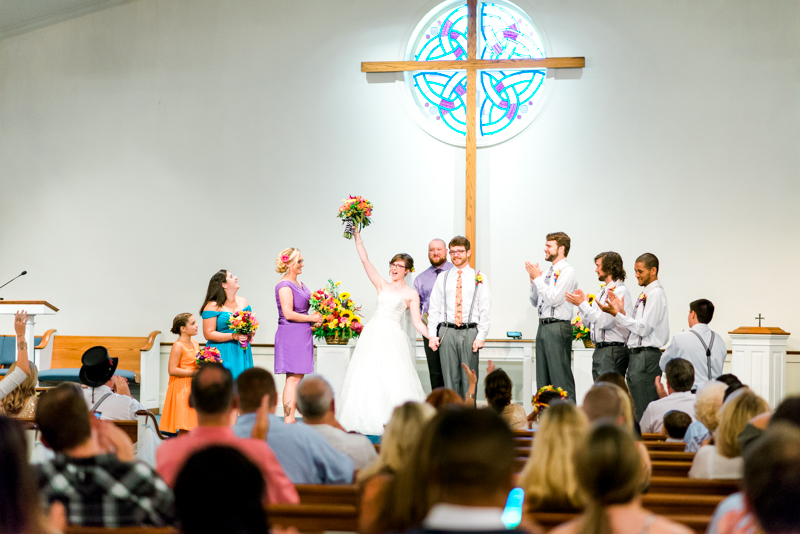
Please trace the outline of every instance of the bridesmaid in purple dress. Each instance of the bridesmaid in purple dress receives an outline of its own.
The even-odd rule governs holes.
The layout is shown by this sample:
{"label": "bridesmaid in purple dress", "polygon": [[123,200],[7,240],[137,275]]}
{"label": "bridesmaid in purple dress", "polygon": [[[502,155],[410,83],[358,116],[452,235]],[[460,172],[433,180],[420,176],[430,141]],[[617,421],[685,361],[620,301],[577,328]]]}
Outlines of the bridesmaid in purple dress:
{"label": "bridesmaid in purple dress", "polygon": [[285,423],[295,423],[295,392],[298,384],[305,374],[313,373],[313,355],[312,324],[322,321],[322,316],[318,313],[308,314],[310,303],[310,291],[296,278],[301,274],[304,262],[300,250],[291,247],[282,251],[276,262],[276,272],[285,274],[275,288],[279,318],[277,331],[275,337],[275,374],[286,374],[286,383],[283,393],[283,403]]}

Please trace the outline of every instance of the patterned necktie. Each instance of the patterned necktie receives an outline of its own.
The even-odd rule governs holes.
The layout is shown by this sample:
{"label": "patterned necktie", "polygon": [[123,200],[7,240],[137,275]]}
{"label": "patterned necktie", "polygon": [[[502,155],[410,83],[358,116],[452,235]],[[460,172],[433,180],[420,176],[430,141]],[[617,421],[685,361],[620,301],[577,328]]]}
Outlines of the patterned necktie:
{"label": "patterned necktie", "polygon": [[[545,277],[545,286],[549,285],[549,283],[554,271],[553,267],[551,266],[547,273]],[[543,297],[539,295],[539,300],[540,302],[538,308],[538,312],[541,317],[543,310],[545,303]]]}
{"label": "patterned necktie", "polygon": [[442,271],[442,269],[440,268],[436,268],[435,271],[434,271],[437,276],[438,278],[438,276]]}
{"label": "patterned necktie", "polygon": [[[593,342],[597,342],[596,336],[597,330],[596,332],[596,327],[593,323],[591,326],[591,338]],[[599,296],[597,297],[596,302],[599,304],[602,300],[604,296],[606,291],[606,287],[604,286],[601,291]],[[602,330],[602,341],[605,341],[605,330]]]}
{"label": "patterned necktie", "polygon": [[454,322],[456,326],[461,326],[462,322],[462,270],[458,270],[458,275],[456,289],[455,312],[455,317]]}

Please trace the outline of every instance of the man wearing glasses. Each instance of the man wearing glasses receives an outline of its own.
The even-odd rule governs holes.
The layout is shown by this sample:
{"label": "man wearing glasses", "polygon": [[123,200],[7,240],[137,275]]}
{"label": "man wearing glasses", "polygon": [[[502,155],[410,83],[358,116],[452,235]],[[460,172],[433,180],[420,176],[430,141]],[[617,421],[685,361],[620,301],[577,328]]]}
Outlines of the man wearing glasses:
{"label": "man wearing glasses", "polygon": [[[449,242],[449,252],[454,266],[437,278],[430,296],[428,323],[429,345],[432,350],[439,350],[443,377],[445,386],[456,391],[466,400],[468,393],[468,377],[461,365],[464,364],[478,376],[478,367],[479,351],[484,345],[490,322],[490,292],[483,275],[470,267],[468,261],[471,254],[470,243],[465,237],[457,236]],[[475,394],[469,394],[470,398],[475,402]]]}

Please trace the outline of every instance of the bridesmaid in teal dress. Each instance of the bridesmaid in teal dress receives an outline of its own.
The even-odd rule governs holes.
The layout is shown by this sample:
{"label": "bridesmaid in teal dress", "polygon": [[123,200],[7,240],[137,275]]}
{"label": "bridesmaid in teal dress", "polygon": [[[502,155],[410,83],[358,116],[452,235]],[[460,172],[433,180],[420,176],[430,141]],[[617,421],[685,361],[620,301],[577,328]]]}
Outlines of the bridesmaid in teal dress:
{"label": "bridesmaid in teal dress", "polygon": [[241,349],[240,342],[249,341],[252,336],[236,335],[228,326],[229,316],[238,310],[247,311],[252,311],[246,299],[236,295],[239,289],[238,278],[226,270],[220,270],[210,280],[206,297],[201,308],[201,313],[203,321],[203,333],[209,347],[216,347],[220,352],[224,367],[231,370],[235,380],[242,371],[253,367],[252,351],[249,345],[245,351]]}

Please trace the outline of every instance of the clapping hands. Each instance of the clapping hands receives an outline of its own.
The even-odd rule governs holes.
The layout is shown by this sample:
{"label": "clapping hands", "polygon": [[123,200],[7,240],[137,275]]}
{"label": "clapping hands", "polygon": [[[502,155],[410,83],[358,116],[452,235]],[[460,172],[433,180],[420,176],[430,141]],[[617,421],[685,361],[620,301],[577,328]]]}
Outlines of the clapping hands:
{"label": "clapping hands", "polygon": [[542,275],[542,272],[540,268],[538,263],[533,264],[526,261],[526,270],[530,277],[531,282]]}
{"label": "clapping hands", "polygon": [[598,305],[601,309],[601,310],[614,316],[615,316],[619,313],[625,315],[624,306],[624,296],[621,300],[614,292],[609,292],[606,303],[602,304],[598,301]]}
{"label": "clapping hands", "polygon": [[573,305],[579,306],[582,302],[587,301],[587,299],[583,291],[579,289],[575,289],[577,290],[573,293],[567,292],[565,296],[567,302]]}

